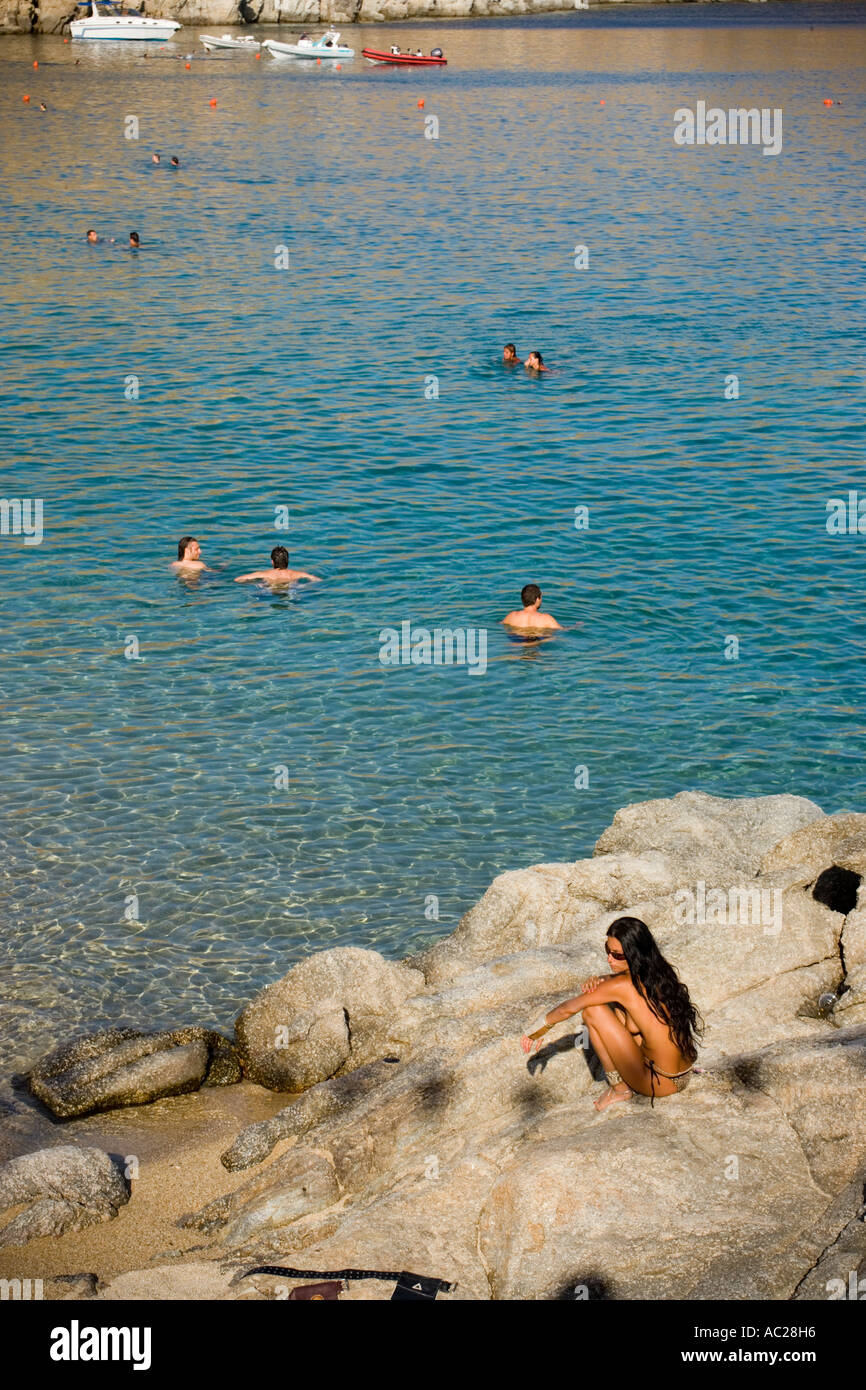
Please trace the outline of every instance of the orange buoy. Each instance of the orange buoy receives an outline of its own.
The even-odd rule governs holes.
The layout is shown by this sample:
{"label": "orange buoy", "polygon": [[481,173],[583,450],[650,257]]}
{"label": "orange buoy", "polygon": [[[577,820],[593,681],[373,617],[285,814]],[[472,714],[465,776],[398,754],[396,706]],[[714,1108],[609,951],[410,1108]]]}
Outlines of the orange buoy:
{"label": "orange buoy", "polygon": [[209,104],[211,108],[216,108],[217,104],[217,98],[210,98]]}
{"label": "orange buoy", "polygon": [[185,69],[189,71],[190,69],[191,71],[191,63],[187,61],[186,63],[185,61]]}
{"label": "orange buoy", "polygon": [[22,98],[24,103],[29,103],[30,101],[30,96],[26,94]]}
{"label": "orange buoy", "polygon": [[341,64],[337,63],[336,66],[336,71],[341,71]]}
{"label": "orange buoy", "polygon": [[418,109],[423,109],[426,101],[422,98],[417,101]]}
{"label": "orange buoy", "polygon": [[600,105],[603,106],[606,104],[604,99],[601,99],[600,101]]}
{"label": "orange buoy", "polygon": [[317,65],[321,65],[321,58],[317,58]]}
{"label": "orange buoy", "polygon": [[261,58],[261,54],[257,52],[254,56],[255,56],[256,60],[260,60]]}
{"label": "orange buoy", "polygon": [[37,60],[34,60],[32,65],[34,69],[37,69],[39,65]]}
{"label": "orange buoy", "polygon": [[833,104],[833,100],[829,98],[825,98],[823,103],[825,107],[831,107]]}
{"label": "orange buoy", "polygon": [[64,38],[63,42],[66,44],[68,44],[69,40],[68,38]]}

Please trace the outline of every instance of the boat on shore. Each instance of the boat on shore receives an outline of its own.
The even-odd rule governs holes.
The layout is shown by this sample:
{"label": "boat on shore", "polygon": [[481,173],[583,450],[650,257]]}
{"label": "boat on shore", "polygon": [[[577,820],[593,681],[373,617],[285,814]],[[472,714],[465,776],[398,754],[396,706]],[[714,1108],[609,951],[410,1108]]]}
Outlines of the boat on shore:
{"label": "boat on shore", "polygon": [[433,49],[430,55],[424,55],[419,53],[403,52],[393,46],[388,52],[366,48],[362,50],[362,55],[371,63],[375,64],[405,66],[442,66],[447,65],[447,61],[443,55],[441,49]]}
{"label": "boat on shore", "polygon": [[286,43],[274,40],[265,40],[261,46],[277,58],[292,57],[307,59],[349,59],[354,57],[354,49],[340,44],[340,32],[330,29],[316,39],[310,39],[306,34],[294,43]]}
{"label": "boat on shore", "polygon": [[70,34],[73,39],[86,40],[164,41],[172,39],[181,24],[173,20],[147,18],[138,11],[124,11],[111,0],[79,0],[78,8],[91,9],[91,15],[70,22]]}
{"label": "boat on shore", "polygon": [[239,49],[245,51],[259,51],[262,46],[262,41],[252,36],[236,37],[229,34],[225,34],[219,37],[208,35],[200,35],[199,40],[207,51],[212,51],[226,49]]}

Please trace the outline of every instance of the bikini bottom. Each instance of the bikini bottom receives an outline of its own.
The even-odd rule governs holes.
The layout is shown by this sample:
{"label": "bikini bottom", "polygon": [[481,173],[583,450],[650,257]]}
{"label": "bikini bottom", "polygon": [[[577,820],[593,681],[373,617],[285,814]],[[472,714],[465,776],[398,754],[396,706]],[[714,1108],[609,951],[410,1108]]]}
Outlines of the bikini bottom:
{"label": "bikini bottom", "polygon": [[675,1085],[675,1093],[681,1092],[689,1084],[693,1070],[693,1066],[678,1074],[667,1074],[658,1069],[652,1061],[648,1059],[647,1064],[651,1073],[651,1106],[654,1106],[654,1078],[670,1080]]}

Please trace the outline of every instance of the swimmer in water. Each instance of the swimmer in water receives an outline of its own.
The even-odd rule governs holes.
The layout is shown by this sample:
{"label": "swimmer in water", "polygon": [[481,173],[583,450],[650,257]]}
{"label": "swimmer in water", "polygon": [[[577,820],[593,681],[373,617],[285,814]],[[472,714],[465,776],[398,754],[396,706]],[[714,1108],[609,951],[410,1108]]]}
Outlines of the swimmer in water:
{"label": "swimmer in water", "polygon": [[282,546],[275,546],[271,553],[272,569],[252,572],[237,577],[235,582],[244,582],[256,580],[261,580],[273,584],[291,583],[297,580],[319,581],[319,577],[302,570],[294,570],[289,568],[289,554],[286,548]]}
{"label": "swimmer in water", "polygon": [[88,229],[86,235],[87,242],[93,244],[98,244],[101,239],[94,229]]}
{"label": "swimmer in water", "polygon": [[537,351],[531,351],[524,364],[528,370],[539,372],[547,372],[551,370],[544,365],[542,354]]}
{"label": "swimmer in water", "polygon": [[129,249],[134,249],[136,250],[140,249],[140,238],[138,232],[132,231],[129,235]]}
{"label": "swimmer in water", "polygon": [[159,152],[152,153],[152,163],[155,165],[159,165],[161,161]]}
{"label": "swimmer in water", "polygon": [[538,586],[530,583],[524,586],[521,593],[522,610],[512,611],[502,620],[504,624],[512,628],[524,630],[562,630],[561,626],[552,615],[540,611],[542,592]]}
{"label": "swimmer in water", "polygon": [[180,168],[178,156],[173,156],[170,161],[172,168]]}
{"label": "swimmer in water", "polygon": [[507,365],[516,365],[519,361],[515,344],[511,343],[507,343],[503,350],[503,363]]}
{"label": "swimmer in water", "polygon": [[200,559],[201,549],[198,540],[192,536],[183,536],[178,543],[178,559],[172,563],[171,568],[177,571],[199,571],[208,569],[207,565]]}

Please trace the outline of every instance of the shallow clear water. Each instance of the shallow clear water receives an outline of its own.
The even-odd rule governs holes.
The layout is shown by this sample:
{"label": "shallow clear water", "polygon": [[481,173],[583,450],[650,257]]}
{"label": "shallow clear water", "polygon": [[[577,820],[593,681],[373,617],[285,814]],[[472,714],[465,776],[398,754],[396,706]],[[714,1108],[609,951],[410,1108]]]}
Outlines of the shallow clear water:
{"label": "shallow clear water", "polygon": [[[0,902],[7,1041],[21,1062],[85,1023],[220,1022],[308,950],[353,943],[400,955],[447,933],[501,870],[586,855],[619,805],[692,787],[727,796],[796,791],[831,809],[860,806],[863,789],[864,536],[827,534],[826,500],[866,485],[863,467],[864,5],[766,5],[548,16],[539,20],[352,30],[351,42],[445,47],[448,70],[409,74],[346,63],[339,73],[232,55],[182,62],[196,33],[150,56],[44,38],[3,39],[2,386],[3,496],[44,498],[44,543],[0,536],[4,807]],[[700,101],[783,109],[784,151],[773,159],[754,147],[676,148],[672,112]],[[380,665],[379,631],[403,623],[487,629],[487,670]],[[289,508],[291,559],[325,580],[280,596],[232,578],[268,561],[277,507]],[[567,631],[537,647],[511,642],[498,622],[531,579]],[[197,534],[214,573],[182,583],[167,568],[181,533]],[[501,367],[501,345],[542,349],[555,371],[541,380]],[[152,149],[181,157],[180,172],[149,164]],[[88,225],[120,244],[86,247]],[[122,248],[133,226],[145,245],[137,256]],[[140,118],[139,141],[123,138],[128,114]],[[739,375],[740,399],[723,398],[728,374]],[[575,245],[589,246],[589,268],[574,269]],[[274,269],[277,246],[290,248],[290,270]],[[589,530],[574,528],[575,506],[589,507]],[[439,140],[423,137],[427,116],[439,117]],[[140,399],[124,399],[128,376],[140,378]]]}

